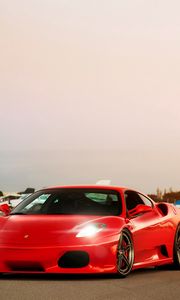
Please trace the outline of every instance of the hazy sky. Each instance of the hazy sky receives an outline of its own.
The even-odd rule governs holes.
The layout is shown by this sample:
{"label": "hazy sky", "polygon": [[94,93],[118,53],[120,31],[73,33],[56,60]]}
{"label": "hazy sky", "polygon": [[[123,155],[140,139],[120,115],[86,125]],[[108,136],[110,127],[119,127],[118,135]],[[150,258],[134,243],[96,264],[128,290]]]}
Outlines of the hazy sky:
{"label": "hazy sky", "polygon": [[180,7],[180,1],[154,0],[149,1],[137,0],[90,0],[33,0],[29,1],[19,0],[0,0],[0,189],[7,191],[21,190],[28,186],[40,187],[53,184],[93,183],[102,178],[112,179],[112,183],[119,185],[129,185],[148,193],[155,192],[157,187],[180,189],[179,171],[180,167]]}

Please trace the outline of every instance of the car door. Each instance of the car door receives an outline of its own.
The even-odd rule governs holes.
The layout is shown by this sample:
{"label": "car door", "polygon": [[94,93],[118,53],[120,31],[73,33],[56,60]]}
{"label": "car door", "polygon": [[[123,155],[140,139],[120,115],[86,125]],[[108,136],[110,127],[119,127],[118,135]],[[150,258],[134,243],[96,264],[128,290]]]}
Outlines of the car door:
{"label": "car door", "polygon": [[[127,214],[127,216],[132,227],[133,238],[135,251],[135,259],[134,263],[139,264],[143,262],[149,262],[154,261],[159,259],[159,255],[161,248],[164,244],[163,235],[161,239],[161,233],[163,229],[160,224],[161,220],[161,216],[151,200],[142,194],[134,191],[125,191],[125,199]],[[132,218],[130,215],[130,211],[134,210],[139,205],[144,205],[149,206],[149,211],[145,211],[139,214],[134,214]]]}

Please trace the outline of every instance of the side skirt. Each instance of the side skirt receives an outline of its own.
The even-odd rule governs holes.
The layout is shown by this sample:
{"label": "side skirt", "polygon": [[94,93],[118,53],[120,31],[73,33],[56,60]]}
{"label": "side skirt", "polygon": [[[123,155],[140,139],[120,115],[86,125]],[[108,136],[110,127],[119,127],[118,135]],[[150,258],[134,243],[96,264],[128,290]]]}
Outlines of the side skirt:
{"label": "side skirt", "polygon": [[142,268],[152,266],[159,266],[168,264],[172,264],[173,263],[173,259],[171,258],[167,258],[163,259],[154,261],[144,262],[134,263],[133,268],[133,270],[140,268]]}

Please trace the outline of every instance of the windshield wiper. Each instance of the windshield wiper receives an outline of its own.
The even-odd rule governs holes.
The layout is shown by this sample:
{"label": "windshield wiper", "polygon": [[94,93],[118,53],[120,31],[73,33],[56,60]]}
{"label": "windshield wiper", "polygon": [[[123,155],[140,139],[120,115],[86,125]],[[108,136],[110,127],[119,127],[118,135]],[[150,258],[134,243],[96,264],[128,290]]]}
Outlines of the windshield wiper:
{"label": "windshield wiper", "polygon": [[26,215],[26,213],[20,212],[14,212],[13,214],[13,212],[8,215]]}

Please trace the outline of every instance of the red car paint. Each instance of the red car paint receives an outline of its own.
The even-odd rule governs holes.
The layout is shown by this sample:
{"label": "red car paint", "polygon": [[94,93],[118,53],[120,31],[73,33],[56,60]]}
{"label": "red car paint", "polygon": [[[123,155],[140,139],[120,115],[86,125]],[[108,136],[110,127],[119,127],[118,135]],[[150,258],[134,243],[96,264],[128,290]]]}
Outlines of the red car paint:
{"label": "red car paint", "polygon": [[[58,273],[117,273],[117,248],[121,232],[126,228],[132,237],[134,249],[134,258],[133,269],[149,266],[168,264],[173,262],[173,248],[176,230],[180,220],[179,210],[167,203],[156,204],[149,198],[143,194],[124,187],[102,186],[69,186],[67,187],[55,187],[43,190],[41,191],[56,190],[80,189],[96,190],[100,189],[106,191],[111,190],[119,194],[122,208],[120,215],[71,215],[45,214],[9,215],[0,216],[0,273]],[[58,263],[62,256],[69,251],[78,251],[87,253],[89,257],[89,261],[85,266],[79,267],[61,267]],[[152,204],[141,212],[136,212],[132,215],[127,212],[127,202],[124,195],[133,192],[146,198]],[[93,236],[76,237],[81,229],[86,227],[92,224],[101,224],[105,225],[104,229],[98,232]]]}

